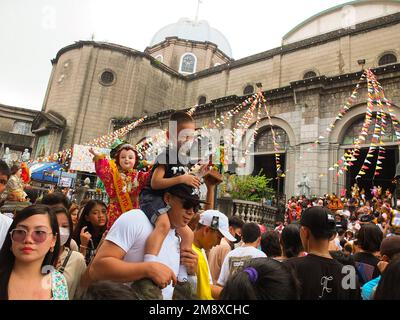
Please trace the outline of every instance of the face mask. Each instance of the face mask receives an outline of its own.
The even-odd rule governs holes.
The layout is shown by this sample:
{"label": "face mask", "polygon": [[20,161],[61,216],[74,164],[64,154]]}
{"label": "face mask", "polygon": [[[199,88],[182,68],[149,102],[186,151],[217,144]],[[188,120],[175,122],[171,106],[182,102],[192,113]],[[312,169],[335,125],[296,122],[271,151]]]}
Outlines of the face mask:
{"label": "face mask", "polygon": [[63,246],[67,241],[69,239],[70,233],[68,228],[61,227],[59,228],[60,232],[60,245]]}

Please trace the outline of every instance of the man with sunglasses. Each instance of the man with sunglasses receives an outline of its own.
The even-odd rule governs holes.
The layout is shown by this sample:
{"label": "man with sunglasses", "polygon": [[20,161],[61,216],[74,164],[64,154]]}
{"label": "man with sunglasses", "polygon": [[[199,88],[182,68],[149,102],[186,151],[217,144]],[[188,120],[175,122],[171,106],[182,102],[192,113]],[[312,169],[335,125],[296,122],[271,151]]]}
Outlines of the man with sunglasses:
{"label": "man with sunglasses", "polygon": [[[2,204],[1,196],[4,191],[6,187],[6,185],[11,174],[8,165],[2,160],[0,160],[0,207],[1,207],[3,203]],[[2,246],[5,238],[7,234],[7,232],[12,222],[12,219],[0,213],[0,249]]]}
{"label": "man with sunglasses", "polygon": [[[189,275],[194,275],[197,267],[197,256],[193,250],[181,252],[180,247],[180,240],[176,233],[176,229],[187,225],[198,209],[201,202],[198,195],[194,189],[184,184],[178,184],[166,190],[163,199],[169,208],[167,213],[171,224],[171,229],[164,241],[156,262],[144,262],[144,253],[146,241],[154,228],[142,210],[136,209],[127,212],[120,216],[112,226],[102,246],[93,261],[88,273],[89,278],[93,281],[107,280],[130,283],[133,281],[132,287],[136,290],[142,299],[148,299],[150,295],[155,299],[171,299],[174,290],[171,284],[176,284],[180,263],[184,264],[187,268]],[[135,287],[143,279],[150,279],[156,284],[145,289]],[[207,198],[208,202],[215,189],[210,185]],[[149,295],[145,291],[152,291]]]}

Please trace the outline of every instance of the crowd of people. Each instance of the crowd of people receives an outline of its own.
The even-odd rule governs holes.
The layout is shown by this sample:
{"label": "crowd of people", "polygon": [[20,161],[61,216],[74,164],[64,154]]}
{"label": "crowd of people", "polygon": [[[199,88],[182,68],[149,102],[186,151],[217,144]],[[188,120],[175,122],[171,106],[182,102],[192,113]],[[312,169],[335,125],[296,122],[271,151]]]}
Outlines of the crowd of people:
{"label": "crowd of people", "polygon": [[[215,189],[221,181],[219,175],[208,168],[194,171],[190,164],[179,158],[177,164],[169,160],[172,145],[159,155],[150,171],[140,173],[136,168],[139,157],[134,147],[124,141],[115,141],[110,159],[92,150],[97,173],[103,182],[110,198],[110,203],[89,199],[76,203],[60,192],[52,192],[15,212],[12,217],[0,213],[0,299],[63,300],[71,299],[94,300],[113,299],[240,300],[371,300],[400,299],[400,241],[396,220],[397,211],[388,194],[376,196],[370,201],[355,192],[349,199],[340,199],[335,195],[312,199],[293,197],[288,201],[284,221],[277,221],[274,230],[253,222],[245,222],[236,216],[229,216],[215,209]],[[194,120],[185,112],[176,112],[170,119],[178,122],[178,131],[194,128]],[[0,195],[6,190],[11,172],[6,163],[0,161]],[[204,201],[200,199],[198,188],[203,182],[208,192]],[[178,149],[191,139],[186,136],[178,142]]]}

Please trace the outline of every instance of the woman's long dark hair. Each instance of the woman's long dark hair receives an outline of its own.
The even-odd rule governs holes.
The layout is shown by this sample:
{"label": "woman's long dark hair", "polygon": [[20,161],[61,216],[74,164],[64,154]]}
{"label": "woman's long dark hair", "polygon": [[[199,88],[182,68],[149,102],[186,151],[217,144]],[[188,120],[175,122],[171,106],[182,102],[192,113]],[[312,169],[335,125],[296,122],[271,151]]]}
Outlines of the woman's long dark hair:
{"label": "woman's long dark hair", "polygon": [[[299,300],[299,283],[290,268],[283,264],[271,258],[255,258],[246,262],[243,268],[232,274],[229,278],[224,288],[221,293],[220,300]],[[255,268],[257,275],[257,280],[250,280],[249,274],[244,271],[248,267]]]}
{"label": "woman's long dark hair", "polygon": [[15,261],[15,257],[11,249],[12,247],[12,242],[10,233],[18,224],[32,216],[40,214],[48,215],[53,235],[56,235],[56,243],[53,252],[49,251],[45,256],[43,260],[42,267],[47,266],[51,266],[55,267],[57,262],[60,246],[59,228],[56,216],[47,205],[32,205],[23,209],[21,212],[17,214],[9,229],[0,252],[0,300],[8,300],[8,287],[10,276],[14,266]]}
{"label": "woman's long dark hair", "polygon": [[399,288],[400,278],[400,254],[397,254],[389,264],[383,273],[376,290],[374,296],[374,300],[400,300],[400,292]]}
{"label": "woman's long dark hair", "polygon": [[[66,208],[62,207],[57,207],[53,209],[53,212],[56,216],[60,214],[65,214],[67,218],[69,226],[69,234],[70,234],[68,239],[64,245],[66,247],[70,248],[70,243],[72,239],[73,231],[73,224],[71,216],[69,212]],[[59,253],[62,254],[62,252]]]}
{"label": "woman's long dark hair", "polygon": [[299,254],[303,249],[301,240],[300,235],[300,228],[298,224],[289,224],[282,230],[281,237],[281,243],[283,251],[284,256],[288,258],[297,257]]}
{"label": "woman's long dark hair", "polygon": [[105,208],[107,208],[106,204],[102,201],[98,200],[91,200],[87,202],[87,203],[84,207],[77,224],[72,238],[73,238],[79,247],[81,243],[80,239],[80,235],[82,228],[87,227],[87,231],[92,235],[92,240],[95,248],[96,248],[100,241],[103,234],[106,230],[107,226],[107,224],[103,227],[100,230],[99,234],[95,239],[94,234],[94,228],[90,222],[86,220],[91,211],[96,205],[100,205],[104,207]]}

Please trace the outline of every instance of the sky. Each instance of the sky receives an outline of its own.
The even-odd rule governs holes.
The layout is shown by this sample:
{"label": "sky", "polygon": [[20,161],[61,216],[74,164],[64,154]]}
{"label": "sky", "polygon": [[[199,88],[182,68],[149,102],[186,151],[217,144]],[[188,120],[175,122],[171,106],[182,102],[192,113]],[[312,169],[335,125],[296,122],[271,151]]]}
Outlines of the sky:
{"label": "sky", "polygon": [[[95,41],[104,41],[119,44],[142,51],[148,46],[154,34],[164,26],[176,22],[182,17],[195,18],[199,0],[154,0],[150,1],[136,0],[0,0],[0,104],[39,110],[41,110],[51,71],[51,61],[61,48],[80,40],[90,40],[93,36]],[[326,9],[347,2],[343,0],[210,0],[201,0],[199,12],[199,20],[207,20],[211,26],[222,32],[231,44],[234,59],[238,59],[280,46],[282,38],[287,32],[306,19]]]}

